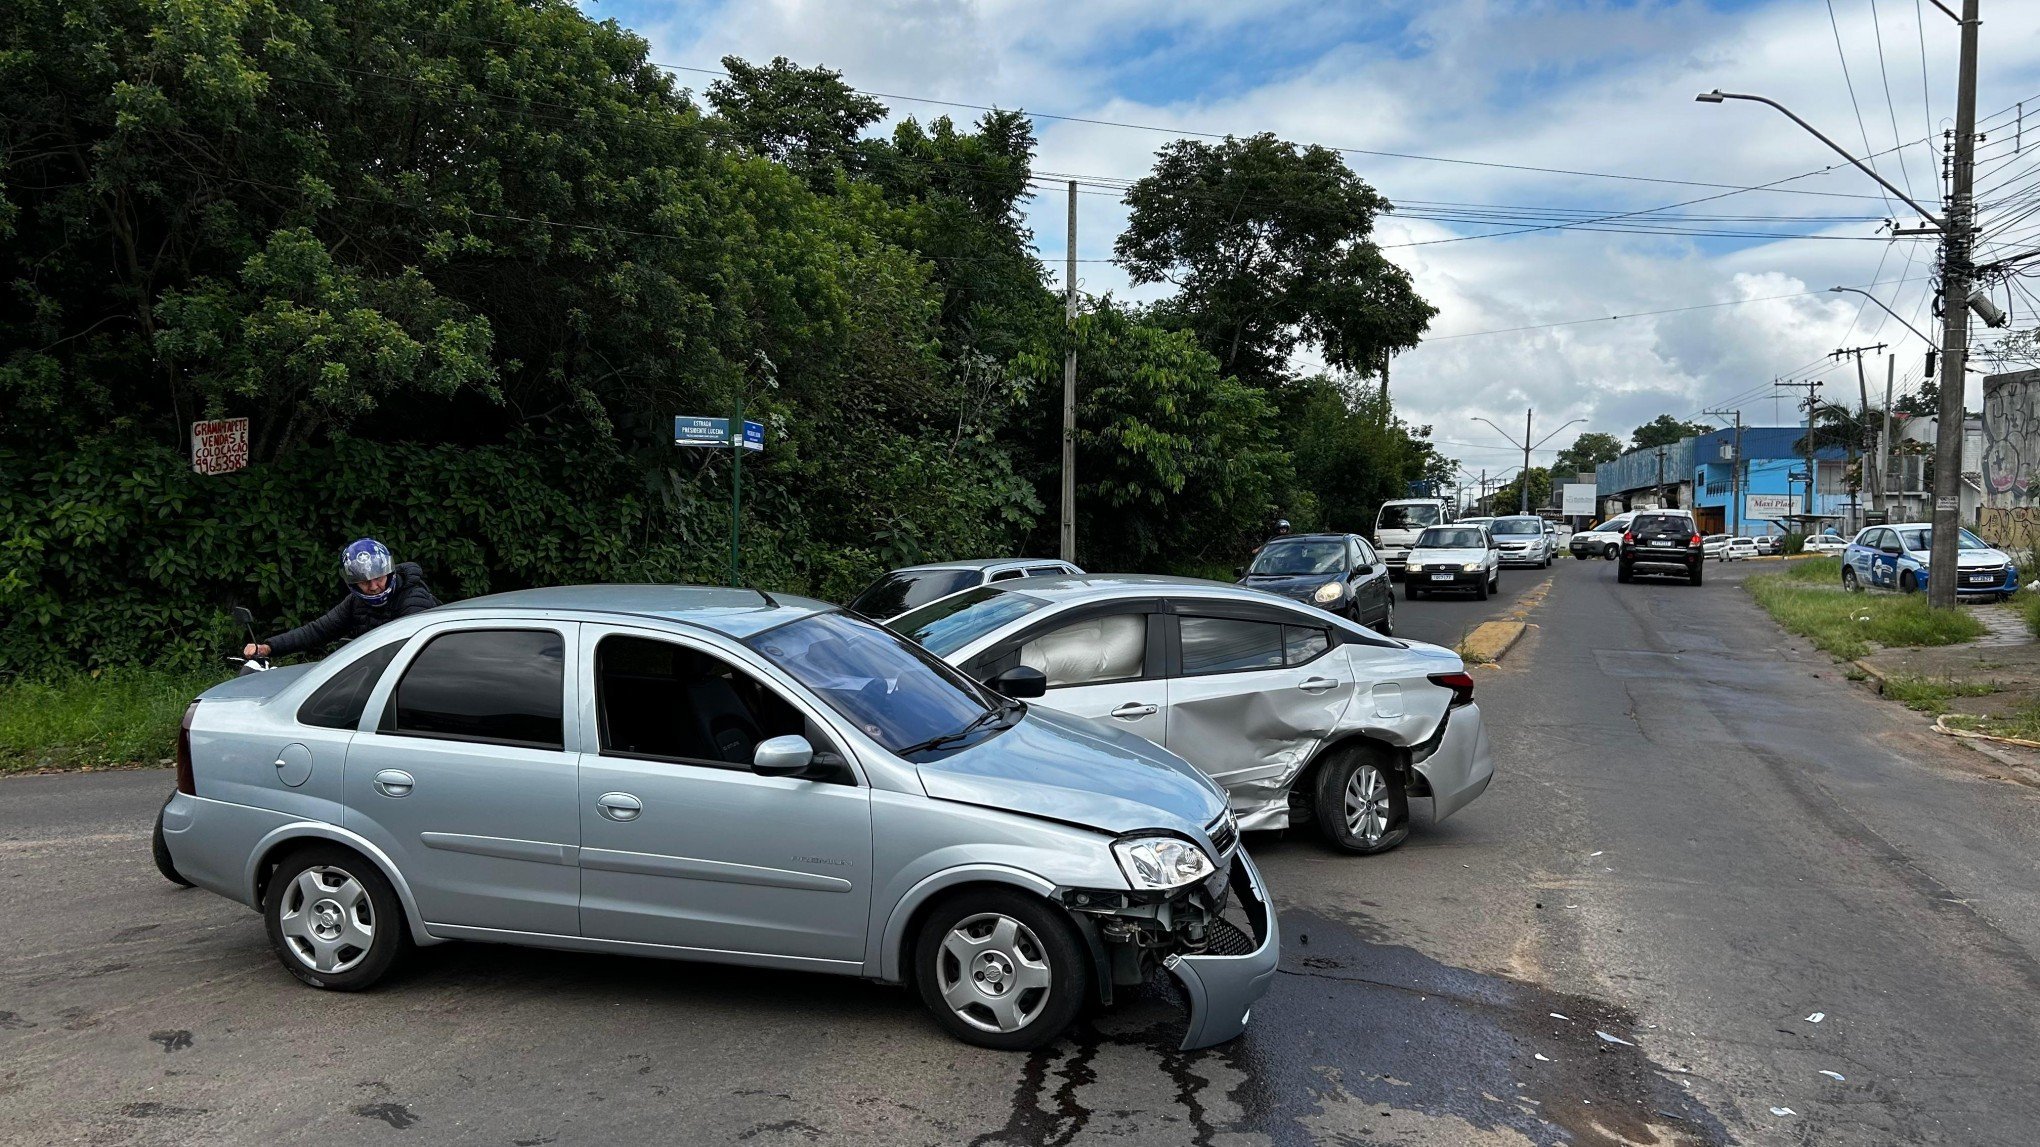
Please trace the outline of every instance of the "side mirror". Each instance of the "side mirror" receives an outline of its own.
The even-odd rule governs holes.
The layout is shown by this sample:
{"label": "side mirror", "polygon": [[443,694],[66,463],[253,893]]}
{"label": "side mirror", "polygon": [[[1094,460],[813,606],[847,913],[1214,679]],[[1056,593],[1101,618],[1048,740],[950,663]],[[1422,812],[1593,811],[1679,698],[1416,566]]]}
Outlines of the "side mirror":
{"label": "side mirror", "polygon": [[751,770],[760,776],[796,776],[806,771],[814,761],[815,753],[809,741],[801,735],[783,735],[767,739],[755,747]]}
{"label": "side mirror", "polygon": [[1040,670],[1022,664],[1005,670],[985,682],[987,687],[1004,696],[1016,699],[1038,698],[1045,695],[1048,684],[1047,676]]}
{"label": "side mirror", "polygon": [[1887,545],[1880,547],[1882,553],[1895,556],[1902,554],[1902,547],[1895,545]]}
{"label": "side mirror", "polygon": [[1246,574],[1246,566],[1235,566],[1234,573],[1236,578],[1243,578]]}
{"label": "side mirror", "polygon": [[235,605],[230,612],[237,624],[246,627],[252,627],[254,618],[251,611],[245,607]]}

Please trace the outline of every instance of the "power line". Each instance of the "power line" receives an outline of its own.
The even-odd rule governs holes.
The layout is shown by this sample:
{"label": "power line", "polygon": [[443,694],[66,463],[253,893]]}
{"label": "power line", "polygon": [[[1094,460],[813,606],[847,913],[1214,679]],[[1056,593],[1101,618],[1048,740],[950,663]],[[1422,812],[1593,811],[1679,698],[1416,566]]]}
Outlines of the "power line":
{"label": "power line", "polygon": [[[1428,336],[1423,339],[1424,344],[1463,338],[1617,321],[1625,319],[1734,306],[1760,302],[1806,297],[1829,293],[1825,291],[1803,291],[1791,293],[1620,314],[1488,330]],[[1873,282],[1870,287],[1886,284]],[[1892,280],[1888,282],[1899,282],[1904,280]]]}
{"label": "power line", "polygon": [[[1881,35],[1881,19],[1877,11],[1876,0],[1869,0],[1881,79],[1895,143],[1901,139],[1892,96],[1884,48]],[[1901,175],[1909,197],[1917,198],[1909,179],[1910,164],[1906,162],[1905,154],[1901,151],[1897,157],[1901,167]]]}
{"label": "power line", "polygon": [[[1870,152],[1871,148],[1843,48],[1838,25],[1833,8],[1833,0],[1825,0],[1838,57],[1844,76],[1865,152]],[[1866,160],[1874,173],[1876,170],[1875,160]],[[1895,211],[1888,198],[1885,198],[1887,209]]]}

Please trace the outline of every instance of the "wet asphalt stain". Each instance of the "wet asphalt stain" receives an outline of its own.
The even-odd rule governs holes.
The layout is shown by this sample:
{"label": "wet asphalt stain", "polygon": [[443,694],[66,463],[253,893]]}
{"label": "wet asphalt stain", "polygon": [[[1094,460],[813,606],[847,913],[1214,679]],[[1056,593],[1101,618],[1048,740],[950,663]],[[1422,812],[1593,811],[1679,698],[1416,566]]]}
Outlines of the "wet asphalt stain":
{"label": "wet asphalt stain", "polygon": [[193,1034],[187,1030],[160,1030],[150,1034],[147,1038],[161,1045],[166,1054],[188,1049],[194,1046]]}
{"label": "wet asphalt stain", "polygon": [[[1547,1147],[1711,1147],[1729,1141],[1721,1123],[1636,1044],[1648,1041],[1631,1012],[1604,1001],[1443,964],[1406,947],[1363,937],[1355,930],[1373,931],[1364,919],[1347,924],[1300,912],[1284,913],[1285,953],[1280,972],[1244,1036],[1215,1048],[1182,1053],[1182,1002],[1172,983],[1156,982],[1095,1022],[1082,1022],[1065,1039],[1029,1055],[1022,1066],[1006,1125],[973,1140],[973,1147],[1072,1144],[1097,1114],[1084,1103],[1083,1086],[1097,1079],[1094,1063],[1101,1046],[1139,1047],[1173,1085],[1175,1110],[1162,1118],[1183,1124],[1180,1142],[1207,1147],[1225,1133],[1258,1133],[1281,1145],[1319,1142],[1326,1130],[1313,1125],[1328,1114],[1451,1117],[1483,1131],[1512,1131]],[[1394,1134],[1387,1122],[1358,1136]],[[1243,1081],[1214,1094],[1220,1076]],[[1629,1042],[1607,1043],[1597,1031]]]}
{"label": "wet asphalt stain", "polygon": [[179,1107],[165,1103],[150,1101],[140,1101],[122,1105],[118,1110],[121,1115],[136,1118],[172,1117],[205,1113],[205,1109]]}
{"label": "wet asphalt stain", "polygon": [[797,1134],[809,1141],[819,1141],[824,1134],[820,1128],[800,1120],[786,1120],[772,1123],[758,1124],[738,1134],[737,1139],[745,1142],[761,1135],[775,1135],[788,1132]]}
{"label": "wet asphalt stain", "polygon": [[112,935],[109,942],[117,943],[130,941],[138,938],[147,933],[160,927],[157,923],[148,923],[124,928]]}
{"label": "wet asphalt stain", "polygon": [[26,1019],[11,1011],[0,1011],[0,1030],[24,1030],[38,1026],[35,1022]]}
{"label": "wet asphalt stain", "polygon": [[393,1128],[401,1130],[409,1128],[420,1121],[418,1116],[413,1113],[403,1104],[388,1102],[359,1105],[352,1109],[353,1114],[365,1118],[380,1120]]}

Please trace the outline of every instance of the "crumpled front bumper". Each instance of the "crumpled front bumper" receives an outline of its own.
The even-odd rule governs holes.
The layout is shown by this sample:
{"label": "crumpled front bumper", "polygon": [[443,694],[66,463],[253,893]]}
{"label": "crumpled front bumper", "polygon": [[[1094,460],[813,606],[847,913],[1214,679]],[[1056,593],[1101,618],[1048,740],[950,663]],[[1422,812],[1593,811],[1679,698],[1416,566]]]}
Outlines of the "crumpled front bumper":
{"label": "crumpled front bumper", "polygon": [[1279,963],[1279,928],[1276,911],[1261,874],[1242,848],[1235,853],[1230,884],[1253,926],[1257,948],[1243,955],[1171,955],[1164,960],[1164,967],[1177,979],[1189,1001],[1189,1025],[1180,1050],[1193,1050],[1225,1042],[1244,1032],[1253,1004],[1267,992]]}

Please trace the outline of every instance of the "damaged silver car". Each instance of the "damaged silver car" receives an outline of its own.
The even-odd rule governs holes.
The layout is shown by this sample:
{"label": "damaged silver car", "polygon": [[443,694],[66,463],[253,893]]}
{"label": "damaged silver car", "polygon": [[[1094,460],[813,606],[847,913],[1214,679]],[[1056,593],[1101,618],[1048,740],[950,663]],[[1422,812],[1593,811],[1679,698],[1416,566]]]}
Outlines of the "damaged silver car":
{"label": "damaged silver car", "polygon": [[[1084,1008],[1168,970],[1190,1001],[1186,1050],[1236,1037],[1275,972],[1279,940],[1274,909],[1217,785],[1149,741],[988,691],[884,628],[824,603],[726,588],[590,586],[516,592],[444,606],[382,627],[325,662],[248,675],[207,690],[184,714],[175,792],[160,816],[169,875],[257,908],[282,966],[313,988],[368,989],[412,947],[462,940],[739,964],[911,983],[943,1028],[964,1041],[999,1049],[1037,1048],[1058,1036]],[[1008,675],[1010,694],[1040,693],[1041,675]]]}
{"label": "damaged silver car", "polygon": [[1408,837],[1411,798],[1429,797],[1434,820],[1443,820],[1482,794],[1494,770],[1473,683],[1458,655],[1441,647],[1382,636],[1348,619],[1254,590],[1211,582],[1140,575],[1047,577],[967,590],[906,613],[889,624],[996,690],[1039,673],[1048,679],[1044,704],[1140,735],[1194,763],[1225,788],[1242,831],[1314,824],[1338,847],[1358,854],[1386,851]]}

